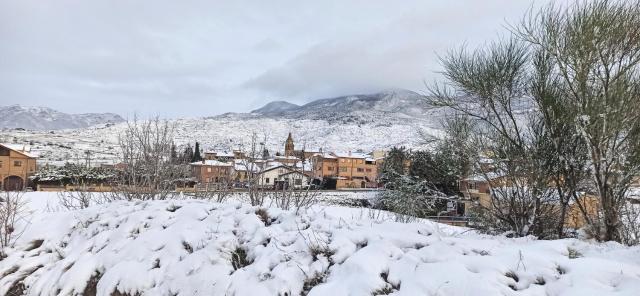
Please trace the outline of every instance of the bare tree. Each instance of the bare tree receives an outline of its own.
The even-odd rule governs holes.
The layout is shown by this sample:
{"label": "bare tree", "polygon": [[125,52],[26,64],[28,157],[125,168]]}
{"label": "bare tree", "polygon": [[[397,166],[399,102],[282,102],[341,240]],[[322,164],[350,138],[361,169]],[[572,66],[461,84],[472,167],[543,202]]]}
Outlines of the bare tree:
{"label": "bare tree", "polygon": [[220,203],[226,201],[233,193],[233,188],[232,190],[233,183],[230,175],[229,177],[223,178],[216,183],[208,184],[204,184],[204,187],[200,188],[197,188],[194,194],[195,197],[201,199],[207,199],[215,201]]}
{"label": "bare tree", "polygon": [[246,173],[244,184],[248,193],[249,200],[252,206],[261,206],[263,205],[268,194],[261,185],[261,181],[264,177],[262,172],[265,168],[265,158],[264,152],[267,139],[268,138],[266,132],[263,136],[263,139],[260,143],[258,139],[258,134],[253,132],[248,146],[243,146],[240,152],[243,156],[238,165],[242,167]]}
{"label": "bare tree", "polygon": [[0,196],[0,260],[6,256],[5,252],[5,248],[11,246],[20,235],[21,233],[16,230],[16,224],[18,221],[26,219],[25,203],[22,199],[23,193],[18,191],[5,191]]}
{"label": "bare tree", "polygon": [[89,207],[96,202],[97,194],[88,190],[86,185],[82,184],[83,185],[78,186],[76,191],[66,191],[58,192],[58,196],[59,204],[63,207],[69,210],[83,209]]}
{"label": "bare tree", "polygon": [[312,176],[308,175],[305,171],[305,168],[312,168],[311,164],[306,161],[304,157],[298,160],[291,166],[288,167],[290,171],[287,178],[284,180],[282,188],[279,188],[270,195],[271,202],[276,206],[284,210],[295,210],[295,213],[298,214],[314,205],[318,203],[320,193],[318,189],[313,187],[311,183]]}
{"label": "bare tree", "polygon": [[166,120],[161,120],[157,117],[146,121],[141,121],[136,118],[132,121],[128,121],[125,129],[119,136],[121,162],[117,164],[119,172],[117,180],[114,184],[115,194],[109,198],[114,199],[123,198],[129,200],[139,199],[143,200],[154,199],[164,199],[171,198],[175,193],[175,186],[177,181],[184,178],[189,171],[183,166],[174,164],[171,157],[174,132],[174,126]]}

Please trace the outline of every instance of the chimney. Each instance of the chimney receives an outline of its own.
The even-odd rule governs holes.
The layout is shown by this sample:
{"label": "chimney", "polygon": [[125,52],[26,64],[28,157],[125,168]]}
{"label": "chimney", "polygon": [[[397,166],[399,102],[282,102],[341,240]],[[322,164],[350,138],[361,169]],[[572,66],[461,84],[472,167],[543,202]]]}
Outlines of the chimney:
{"label": "chimney", "polygon": [[202,163],[204,166],[205,162],[205,159],[202,159]]}

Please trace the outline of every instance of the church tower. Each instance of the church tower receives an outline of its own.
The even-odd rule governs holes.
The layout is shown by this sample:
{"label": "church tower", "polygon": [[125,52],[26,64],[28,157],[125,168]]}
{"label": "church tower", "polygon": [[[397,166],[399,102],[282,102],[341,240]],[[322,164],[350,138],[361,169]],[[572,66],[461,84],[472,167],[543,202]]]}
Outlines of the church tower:
{"label": "church tower", "polygon": [[285,144],[285,156],[294,156],[295,152],[294,151],[294,144],[291,133],[289,133],[288,137]]}

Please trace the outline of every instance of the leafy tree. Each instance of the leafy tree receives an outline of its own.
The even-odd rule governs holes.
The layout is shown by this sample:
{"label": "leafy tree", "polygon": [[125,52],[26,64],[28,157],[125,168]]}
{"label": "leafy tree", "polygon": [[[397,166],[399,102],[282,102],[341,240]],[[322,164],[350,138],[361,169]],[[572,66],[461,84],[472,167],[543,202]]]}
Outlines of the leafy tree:
{"label": "leafy tree", "polygon": [[[613,1],[597,0],[574,5],[562,10],[551,6],[524,20],[516,33],[530,46],[538,74],[535,86],[545,91],[535,97],[545,120],[546,127],[557,146],[556,149],[565,170],[562,178],[575,182],[580,176],[583,163],[600,200],[600,211],[603,218],[592,222],[592,230],[598,239],[622,241],[622,226],[620,213],[625,204],[625,197],[632,178],[640,173],[640,4],[636,1]],[[573,146],[580,150],[563,150]]]}
{"label": "leafy tree", "polygon": [[407,174],[406,173],[406,167],[408,163],[409,159],[409,151],[404,147],[393,147],[388,153],[383,162],[380,175],[380,179],[382,183],[387,183],[392,181],[395,177]]}
{"label": "leafy tree", "polygon": [[451,159],[447,157],[445,152],[441,153],[434,153],[427,151],[415,151],[410,154],[410,162],[409,175],[415,178],[429,182],[435,189],[448,195],[455,195],[459,192],[457,183],[459,179],[459,175],[451,169],[454,165]]}
{"label": "leafy tree", "polygon": [[[596,239],[622,241],[624,228],[620,216],[631,179],[640,173],[640,57],[640,6],[637,1],[615,1],[597,0],[577,3],[564,8],[550,6],[526,17],[520,25],[513,27],[512,37],[471,52],[464,49],[449,52],[442,60],[446,83],[433,86],[431,100],[434,105],[449,107],[454,113],[474,123],[467,147],[474,147],[486,162],[474,161],[468,170],[487,176],[491,173],[502,175],[500,185],[492,187],[491,206],[484,208],[498,228],[507,227],[518,236],[532,234],[543,236],[549,235],[548,229],[554,228],[557,236],[561,236],[568,203],[573,199],[583,212]],[[593,191],[599,198],[599,216],[589,217],[576,193],[582,190]]]}

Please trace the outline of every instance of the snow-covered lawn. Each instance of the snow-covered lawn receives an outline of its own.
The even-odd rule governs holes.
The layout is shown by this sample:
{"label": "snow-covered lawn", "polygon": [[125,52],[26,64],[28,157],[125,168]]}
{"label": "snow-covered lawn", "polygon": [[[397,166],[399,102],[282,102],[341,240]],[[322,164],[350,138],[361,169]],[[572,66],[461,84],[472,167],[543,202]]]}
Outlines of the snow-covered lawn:
{"label": "snow-covered lawn", "polygon": [[614,243],[600,244],[576,240],[538,241],[530,238],[516,239],[481,235],[464,229],[428,222],[404,224],[390,221],[385,214],[361,209],[332,206],[316,206],[301,216],[271,208],[265,210],[235,201],[223,204],[194,200],[116,202],[77,211],[44,211],[46,202],[34,200],[35,192],[29,198],[33,212],[30,225],[0,264],[0,296],[23,284],[27,295],[166,295],[382,295],[638,295],[640,290],[640,247],[629,248]]}

